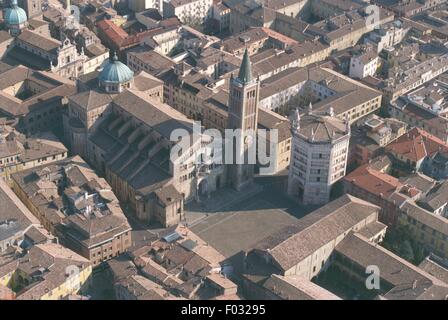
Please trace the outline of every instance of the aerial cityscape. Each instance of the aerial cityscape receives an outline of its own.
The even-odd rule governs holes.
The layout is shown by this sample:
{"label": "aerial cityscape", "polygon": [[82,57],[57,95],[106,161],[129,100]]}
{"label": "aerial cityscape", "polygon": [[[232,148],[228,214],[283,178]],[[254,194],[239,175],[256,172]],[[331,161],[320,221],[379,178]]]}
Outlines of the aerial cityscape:
{"label": "aerial cityscape", "polygon": [[[448,0],[2,0],[0,18],[0,300],[172,300],[189,306],[181,314],[230,312],[235,315],[236,310],[195,309],[188,304],[193,301],[310,300],[448,300]],[[251,314],[263,315],[270,305],[249,303]]]}

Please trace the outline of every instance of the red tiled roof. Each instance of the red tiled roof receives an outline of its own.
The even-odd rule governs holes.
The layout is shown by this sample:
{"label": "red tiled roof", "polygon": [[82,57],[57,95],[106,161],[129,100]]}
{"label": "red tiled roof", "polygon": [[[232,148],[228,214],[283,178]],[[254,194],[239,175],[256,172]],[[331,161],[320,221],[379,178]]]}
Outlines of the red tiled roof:
{"label": "red tiled roof", "polygon": [[176,17],[172,17],[170,18],[165,19],[161,21],[160,22],[160,26],[166,28],[166,27],[181,26],[182,24],[178,18]]}
{"label": "red tiled roof", "polygon": [[128,36],[123,42],[121,47],[125,47],[140,43],[140,42],[143,38],[148,36],[152,36],[156,34],[160,31],[164,30],[163,28],[159,27],[157,28],[156,28],[138,33],[133,35]]}
{"label": "red tiled roof", "polygon": [[263,27],[262,29],[268,36],[284,43],[290,45],[298,44],[298,41],[295,40],[282,34],[271,29],[266,27]]}
{"label": "red tiled roof", "polygon": [[102,20],[97,23],[98,30],[99,28],[109,40],[114,43],[117,47],[121,47],[122,42],[129,36],[128,33],[121,28],[115,24],[110,20]]}
{"label": "red tiled roof", "polygon": [[398,179],[385,173],[383,173],[372,168],[367,164],[358,168],[345,177],[344,176],[344,180],[353,184],[360,188],[365,190],[370,193],[374,194],[378,196],[388,197],[398,189],[398,188],[403,186]]}
{"label": "red tiled roof", "polygon": [[438,151],[443,151],[448,152],[448,145],[442,140],[438,138],[419,128],[414,128],[407,133],[403,135],[392,142],[385,149],[395,155],[400,155],[411,161],[415,161],[416,162],[421,160],[427,156],[431,156]]}
{"label": "red tiled roof", "polygon": [[401,193],[409,195],[412,198],[420,194],[420,191],[415,188],[408,185],[404,186],[403,187],[401,190]]}
{"label": "red tiled roof", "polygon": [[101,30],[108,39],[111,42],[118,48],[126,48],[135,45],[139,44],[144,37],[154,35],[165,29],[160,27],[145,31],[132,35],[130,35],[124,30],[115,24],[110,20],[103,20],[97,23],[97,27]]}

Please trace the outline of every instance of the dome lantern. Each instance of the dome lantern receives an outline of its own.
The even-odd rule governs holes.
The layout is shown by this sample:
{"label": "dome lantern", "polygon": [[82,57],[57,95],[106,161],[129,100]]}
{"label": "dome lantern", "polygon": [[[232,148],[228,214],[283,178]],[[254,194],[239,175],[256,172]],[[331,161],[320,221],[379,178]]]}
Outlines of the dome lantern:
{"label": "dome lantern", "polygon": [[5,15],[4,19],[5,23],[12,35],[18,35],[22,29],[26,26],[27,20],[27,16],[25,10],[19,7],[17,1],[18,0],[12,0],[10,8],[6,8]]}
{"label": "dome lantern", "polygon": [[99,76],[99,80],[100,84],[107,92],[116,93],[122,92],[125,88],[130,88],[134,77],[134,72],[126,65],[118,60],[117,54],[111,52],[109,60],[107,60],[100,71]]}

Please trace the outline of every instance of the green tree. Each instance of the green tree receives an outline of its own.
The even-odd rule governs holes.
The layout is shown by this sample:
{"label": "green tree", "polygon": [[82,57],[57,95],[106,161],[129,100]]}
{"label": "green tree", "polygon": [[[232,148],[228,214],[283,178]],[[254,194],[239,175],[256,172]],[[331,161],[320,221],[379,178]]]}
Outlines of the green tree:
{"label": "green tree", "polygon": [[414,264],[418,265],[425,259],[427,255],[423,246],[418,243],[414,241],[413,240],[413,244],[414,260]]}
{"label": "green tree", "polygon": [[383,242],[382,241],[382,246],[403,258],[415,265],[419,265],[424,258],[426,257],[427,253],[423,246],[417,241],[410,236],[411,234],[407,227],[401,226],[392,229],[388,229],[386,236]]}
{"label": "green tree", "polygon": [[413,248],[409,240],[406,240],[400,243],[398,250],[399,256],[400,256],[404,259],[410,262],[414,262],[415,257]]}

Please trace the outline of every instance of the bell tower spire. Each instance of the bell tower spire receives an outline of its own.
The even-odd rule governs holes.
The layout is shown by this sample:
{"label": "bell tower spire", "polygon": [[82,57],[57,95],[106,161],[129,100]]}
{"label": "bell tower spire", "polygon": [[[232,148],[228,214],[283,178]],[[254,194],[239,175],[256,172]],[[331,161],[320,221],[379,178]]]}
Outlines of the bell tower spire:
{"label": "bell tower spire", "polygon": [[252,69],[250,60],[247,48],[246,47],[243,57],[242,63],[240,67],[238,75],[238,79],[243,83],[248,83],[253,81]]}

